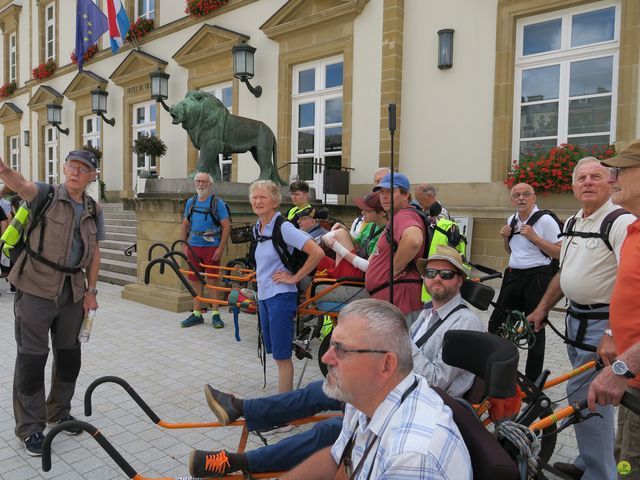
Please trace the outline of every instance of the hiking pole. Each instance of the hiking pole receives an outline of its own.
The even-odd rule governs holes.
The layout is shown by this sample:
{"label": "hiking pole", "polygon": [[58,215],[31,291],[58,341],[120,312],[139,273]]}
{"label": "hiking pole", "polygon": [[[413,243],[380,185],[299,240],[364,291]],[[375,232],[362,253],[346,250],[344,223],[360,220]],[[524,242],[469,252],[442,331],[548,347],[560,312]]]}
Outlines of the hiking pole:
{"label": "hiking pole", "polygon": [[388,126],[390,134],[391,143],[390,158],[390,218],[389,227],[391,239],[390,246],[389,301],[393,304],[394,302],[394,256],[395,252],[393,247],[394,243],[394,165],[394,135],[396,128],[396,104],[391,102],[388,106],[388,111],[389,117],[388,122]]}

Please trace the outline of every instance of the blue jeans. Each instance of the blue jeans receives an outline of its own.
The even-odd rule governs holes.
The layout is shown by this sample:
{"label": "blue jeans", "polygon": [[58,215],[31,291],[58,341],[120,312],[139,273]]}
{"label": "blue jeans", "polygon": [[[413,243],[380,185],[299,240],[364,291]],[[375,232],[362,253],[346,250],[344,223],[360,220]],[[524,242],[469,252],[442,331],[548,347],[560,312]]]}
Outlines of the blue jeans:
{"label": "blue jeans", "polygon": [[[596,412],[601,414],[603,418],[593,417],[581,423],[574,425],[579,454],[575,461],[576,466],[585,471],[582,480],[613,480],[617,478],[614,454],[614,407],[610,405],[604,406],[597,405]],[[573,403],[586,398],[590,384],[595,375],[589,380],[585,381],[591,372],[571,378],[566,386],[569,402]],[[583,343],[598,346],[602,337],[604,330],[608,325],[608,320],[587,320],[588,324]],[[589,352],[567,344],[568,356],[574,368],[589,361],[594,360],[598,355],[594,352]],[[575,339],[580,320],[567,316],[567,338]],[[607,311],[607,308],[592,311]],[[577,311],[581,311],[574,306],[570,307]]]}
{"label": "blue jeans", "polygon": [[[243,400],[244,416],[248,430],[264,430],[277,426],[283,425],[290,421],[310,416],[323,411],[332,410],[340,410],[342,406],[341,402],[327,397],[322,390],[322,380],[309,384],[305,388],[268,397],[247,400]],[[288,470],[294,467],[316,452],[333,444],[338,437],[342,427],[342,417],[337,417],[318,422],[312,429],[284,439],[276,444],[260,448],[246,453],[250,472],[263,472]]]}

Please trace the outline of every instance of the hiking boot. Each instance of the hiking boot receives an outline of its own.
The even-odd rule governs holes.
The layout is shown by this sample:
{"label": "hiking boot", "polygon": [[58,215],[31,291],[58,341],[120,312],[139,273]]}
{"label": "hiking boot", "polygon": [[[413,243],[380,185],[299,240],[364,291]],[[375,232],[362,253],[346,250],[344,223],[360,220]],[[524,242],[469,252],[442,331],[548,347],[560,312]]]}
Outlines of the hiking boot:
{"label": "hiking boot", "polygon": [[210,452],[195,450],[191,454],[189,460],[189,471],[191,476],[199,478],[215,478],[224,476],[230,473],[230,463],[226,451],[212,451]]}
{"label": "hiking boot", "polygon": [[31,434],[27,437],[22,440],[27,454],[34,457],[38,456],[42,456],[43,450],[43,442],[45,437],[43,432],[36,432]]}
{"label": "hiking boot", "polygon": [[557,462],[553,464],[553,467],[568,476],[576,480],[580,480],[584,474],[584,470],[581,469],[572,463]]}
{"label": "hiking boot", "polygon": [[199,317],[192,313],[187,319],[183,320],[180,324],[183,328],[189,327],[203,323],[204,323],[204,320],[201,314]]}
{"label": "hiking boot", "polygon": [[231,400],[235,397],[231,394],[225,393],[215,389],[210,385],[206,384],[204,389],[207,402],[210,408],[220,422],[224,425],[228,424],[238,419],[241,415],[239,411],[234,406]]}
{"label": "hiking boot", "polygon": [[[83,432],[82,428],[75,426],[71,426],[63,429],[64,432],[69,435],[77,435]],[[49,426],[59,425],[65,422],[78,420],[77,418],[71,415],[68,415],[57,421],[52,423],[48,423]]]}
{"label": "hiking boot", "polygon": [[213,314],[212,317],[212,322],[213,328],[217,329],[224,328],[224,323],[221,318],[219,314]]}

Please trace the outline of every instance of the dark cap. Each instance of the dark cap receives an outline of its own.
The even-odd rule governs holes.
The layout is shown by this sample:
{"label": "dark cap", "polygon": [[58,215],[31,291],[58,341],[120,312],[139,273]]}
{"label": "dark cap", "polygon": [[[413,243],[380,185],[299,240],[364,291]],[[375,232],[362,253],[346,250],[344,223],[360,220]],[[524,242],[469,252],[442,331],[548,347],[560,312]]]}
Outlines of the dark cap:
{"label": "dark cap", "polygon": [[94,154],[86,150],[75,150],[68,153],[66,161],[74,160],[79,161],[84,163],[92,169],[94,170],[98,168],[98,163],[97,159]]}
{"label": "dark cap", "polygon": [[378,192],[373,192],[361,198],[357,198],[354,202],[361,210],[374,210],[380,212],[384,210],[381,204]]}
{"label": "dark cap", "polygon": [[605,159],[601,161],[602,165],[609,167],[613,167],[626,168],[640,165],[640,139],[637,139],[630,144],[617,155],[611,158]]}

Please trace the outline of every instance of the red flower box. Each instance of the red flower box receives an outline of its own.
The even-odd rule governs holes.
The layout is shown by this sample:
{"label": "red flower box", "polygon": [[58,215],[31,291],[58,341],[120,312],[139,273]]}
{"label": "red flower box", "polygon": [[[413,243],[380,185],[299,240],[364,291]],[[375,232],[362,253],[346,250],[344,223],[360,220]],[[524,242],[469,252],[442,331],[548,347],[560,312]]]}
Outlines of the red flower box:
{"label": "red flower box", "polygon": [[186,4],[185,13],[189,14],[191,17],[196,18],[206,15],[212,11],[216,10],[221,7],[228,3],[228,0],[186,0]]}
{"label": "red flower box", "polygon": [[32,73],[32,77],[35,79],[44,79],[49,77],[55,72],[56,68],[56,64],[54,60],[50,60],[45,63],[42,63],[33,68]]}

